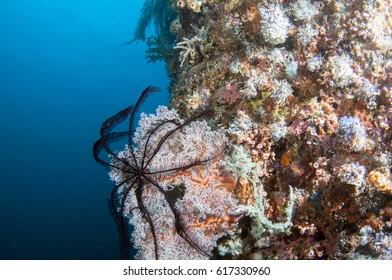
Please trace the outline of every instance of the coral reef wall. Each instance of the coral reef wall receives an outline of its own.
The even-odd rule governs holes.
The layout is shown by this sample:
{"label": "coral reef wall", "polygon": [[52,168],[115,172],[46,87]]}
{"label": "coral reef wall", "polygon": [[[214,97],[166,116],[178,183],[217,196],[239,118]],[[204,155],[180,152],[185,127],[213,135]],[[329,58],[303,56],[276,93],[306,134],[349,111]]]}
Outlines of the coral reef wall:
{"label": "coral reef wall", "polygon": [[[226,132],[232,143],[232,148],[225,166],[236,183],[237,198],[242,205],[236,208],[247,215],[239,224],[237,232],[217,242],[216,258],[313,259],[392,258],[392,184],[391,167],[392,153],[392,3],[388,0],[263,1],[247,0],[180,0],[170,3],[178,17],[171,24],[170,31],[177,36],[177,42],[165,58],[172,81],[170,89],[172,94],[171,106],[185,119],[210,106],[215,112],[213,124]],[[239,197],[238,190],[245,190],[245,195]]]}

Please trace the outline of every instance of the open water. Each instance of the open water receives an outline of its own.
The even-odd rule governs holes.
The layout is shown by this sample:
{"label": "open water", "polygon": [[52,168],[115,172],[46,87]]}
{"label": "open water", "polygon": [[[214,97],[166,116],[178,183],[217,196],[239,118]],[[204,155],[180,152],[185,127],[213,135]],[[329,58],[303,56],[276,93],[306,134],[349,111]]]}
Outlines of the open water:
{"label": "open water", "polygon": [[167,87],[169,82],[163,64],[147,64],[144,57],[145,45],[141,43],[121,46],[131,39],[143,1],[138,0],[1,0],[0,5],[0,259],[119,259],[118,232],[107,206],[108,195],[113,185],[104,168],[96,163],[92,156],[92,145],[98,138],[101,123],[116,112],[135,102],[140,92],[148,85],[160,87],[164,92],[151,97],[144,105],[144,111],[153,112],[158,104],[168,105]]}

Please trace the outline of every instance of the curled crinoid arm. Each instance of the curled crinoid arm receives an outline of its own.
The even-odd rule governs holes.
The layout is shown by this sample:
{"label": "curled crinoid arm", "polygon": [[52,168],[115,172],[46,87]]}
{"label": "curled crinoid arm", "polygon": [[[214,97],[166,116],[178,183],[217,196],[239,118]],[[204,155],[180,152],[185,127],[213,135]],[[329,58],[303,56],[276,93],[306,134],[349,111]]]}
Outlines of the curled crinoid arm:
{"label": "curled crinoid arm", "polygon": [[133,109],[133,105],[131,105],[124,109],[119,112],[105,121],[101,126],[100,133],[101,137],[106,135],[110,133],[116,126],[124,121],[129,115]]}
{"label": "curled crinoid arm", "polygon": [[116,168],[118,167],[114,164],[102,159],[100,156],[101,151],[104,150],[111,156],[117,159],[117,163],[121,162],[122,163],[126,165],[128,165],[129,164],[125,161],[120,159],[109,147],[111,143],[116,142],[122,139],[127,137],[129,133],[127,132],[113,132],[111,133],[102,135],[100,139],[96,141],[93,147],[93,156],[96,161],[102,165],[109,168]]}
{"label": "curled crinoid arm", "polygon": [[[199,245],[195,242],[192,239],[188,234],[185,229],[185,227],[181,219],[181,215],[177,208],[168,196],[168,195],[167,191],[163,190],[163,188],[159,186],[159,184],[147,178],[149,182],[153,185],[164,195],[167,202],[173,215],[174,215],[175,223],[175,229],[176,231],[186,242],[200,253],[208,257],[211,257],[211,255],[201,249]],[[154,241],[156,244],[156,239],[154,235]],[[157,247],[155,247],[156,249],[157,251]]]}
{"label": "curled crinoid arm", "polygon": [[[206,110],[195,116],[189,119],[183,123],[179,125],[173,129],[167,132],[159,141],[156,145],[156,147],[152,153],[151,154],[150,158],[147,160],[146,165],[149,165],[150,163],[159,151],[166,140],[172,136],[173,134],[182,129],[191,123],[199,119],[207,117],[212,115],[214,113],[210,110]],[[165,171],[160,171],[163,172],[167,172]]]}
{"label": "curled crinoid arm", "polygon": [[143,156],[141,165],[144,166],[147,164],[149,164],[144,161],[148,158],[147,155],[148,151],[149,153],[149,148],[150,140],[161,127],[167,124],[172,124],[178,127],[181,125],[177,120],[169,119],[171,120],[166,120],[161,122],[148,132],[148,136],[144,146]]}

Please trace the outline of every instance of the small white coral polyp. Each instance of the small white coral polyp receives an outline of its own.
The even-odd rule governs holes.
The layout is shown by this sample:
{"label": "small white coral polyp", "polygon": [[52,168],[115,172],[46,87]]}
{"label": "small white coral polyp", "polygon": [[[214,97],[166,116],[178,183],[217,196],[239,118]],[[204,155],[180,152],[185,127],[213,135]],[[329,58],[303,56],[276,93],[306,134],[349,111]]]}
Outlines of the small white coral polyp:
{"label": "small white coral polyp", "polygon": [[365,167],[359,164],[358,162],[354,163],[353,162],[351,163],[347,163],[342,165],[339,169],[338,175],[342,182],[347,183],[345,184],[353,185],[355,186],[358,193],[362,192],[362,187],[363,183],[365,180],[366,171]]}
{"label": "small white coral polyp", "polygon": [[[205,259],[207,256],[198,251],[177,233],[177,223],[180,222],[187,236],[204,252],[209,254],[216,245],[216,241],[221,237],[232,232],[233,228],[229,218],[235,216],[235,208],[238,203],[230,189],[234,188],[234,181],[226,176],[221,165],[228,140],[223,129],[213,130],[206,121],[193,121],[175,132],[162,143],[162,139],[179,124],[184,123],[175,110],[170,110],[166,107],[160,105],[155,115],[142,114],[134,138],[135,145],[134,149],[137,160],[145,157],[145,151],[153,150],[158,145],[162,145],[150,163],[148,172],[166,193],[166,195],[155,186],[147,183],[143,187],[143,195],[142,199],[144,206],[149,212],[154,225],[158,248],[159,259]],[[135,192],[130,192],[126,197],[124,215],[128,216],[130,224],[134,227],[131,238],[133,245],[138,251],[136,258],[141,259],[154,259],[154,237],[146,220],[137,209],[138,203]],[[174,207],[180,214],[180,221],[176,220],[167,199],[167,194],[171,191],[177,194]],[[123,181],[124,174],[118,169],[112,169],[110,174],[112,179],[119,183]],[[118,155],[127,161],[132,161],[128,147]],[[199,163],[190,168],[178,168],[195,162]],[[119,190],[120,194],[128,186],[124,186]],[[165,123],[157,129],[157,124]]]}
{"label": "small white coral polyp", "polygon": [[367,135],[365,127],[360,118],[349,116],[351,117],[343,116],[339,121],[339,134],[341,142],[345,146],[347,146],[350,150],[354,152],[358,152],[362,151],[365,147],[367,140]]}
{"label": "small white coral polyp", "polygon": [[349,85],[353,82],[356,77],[355,73],[352,67],[353,62],[349,57],[348,55],[336,55],[332,57],[330,57],[330,61],[332,76],[336,86],[339,87],[344,87]]}
{"label": "small white coral polyp", "polygon": [[296,20],[311,20],[318,12],[317,8],[307,0],[300,0],[293,4],[292,3],[293,15]]}
{"label": "small white coral polyp", "polygon": [[276,45],[281,44],[285,42],[288,36],[291,25],[289,19],[280,5],[273,5],[273,4],[268,7],[261,7],[259,10],[260,14],[262,17],[261,23],[262,25],[262,33],[265,41],[272,45]]}

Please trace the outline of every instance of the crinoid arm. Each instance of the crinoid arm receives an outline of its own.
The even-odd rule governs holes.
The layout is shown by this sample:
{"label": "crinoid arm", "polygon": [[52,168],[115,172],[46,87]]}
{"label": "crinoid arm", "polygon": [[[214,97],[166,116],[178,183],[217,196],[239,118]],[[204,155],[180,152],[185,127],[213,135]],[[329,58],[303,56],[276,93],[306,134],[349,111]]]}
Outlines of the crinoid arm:
{"label": "crinoid arm", "polygon": [[[169,119],[161,122],[154,127],[148,134],[147,140],[146,140],[145,144],[141,166],[145,166],[146,162],[145,164],[146,157],[147,159],[148,146],[155,133],[163,126],[167,124],[173,124],[178,127],[182,125],[178,122],[179,121]],[[159,147],[156,148],[159,149]]]}
{"label": "crinoid arm", "polygon": [[[155,259],[159,258],[158,252],[158,248],[156,232],[154,224],[151,216],[148,210],[143,201],[143,186],[141,182],[135,193],[138,206],[143,219],[148,223],[154,244],[154,251]],[[159,185],[158,188],[159,190]]]}
{"label": "crinoid arm", "polygon": [[135,114],[139,111],[140,107],[145,101],[150,94],[154,92],[160,92],[160,88],[150,86],[143,90],[143,91],[140,95],[136,103],[131,112],[129,124],[129,130],[128,128],[129,134],[128,143],[129,145],[132,158],[135,163],[136,167],[138,168],[139,163],[136,159],[133,146],[134,124]]}
{"label": "crinoid arm", "polygon": [[[155,87],[149,86],[143,90],[138,99],[135,106],[131,105],[120,111],[114,115],[103,122],[100,129],[100,134],[101,138],[94,144],[93,149],[93,155],[95,160],[102,165],[106,167],[114,167],[113,165],[104,160],[100,158],[100,152],[104,149],[111,156],[117,158],[117,160],[121,161],[110,148],[110,144],[118,141],[128,137],[130,145],[132,145],[132,130],[134,118],[136,112],[143,103],[150,93],[155,92],[161,91]],[[129,122],[129,130],[121,132],[112,132],[118,125],[125,121],[128,117],[130,118]],[[131,147],[131,151],[133,155],[133,152]]]}
{"label": "crinoid arm", "polygon": [[[117,185],[112,191],[109,198],[111,203],[110,206],[114,215],[115,221],[118,227],[119,232],[120,246],[120,251],[121,259],[127,259],[128,257],[129,246],[128,237],[128,228],[125,224],[125,216],[123,215],[124,211],[125,201],[128,196],[130,191],[136,187],[137,181],[133,180],[135,176],[133,176],[126,180],[121,184]],[[115,193],[122,187],[126,185],[130,181],[128,188],[124,188],[124,193],[122,193],[119,209],[117,211],[115,204]],[[131,214],[131,209],[128,213]]]}
{"label": "crinoid arm", "polygon": [[[153,159],[159,151],[166,140],[175,133],[182,129],[191,123],[195,121],[212,115],[213,111],[209,109],[208,109],[193,117],[180,124],[176,125],[178,126],[174,128],[173,129],[168,131],[165,135],[161,137],[160,141],[156,144],[155,148],[148,159],[146,163],[147,166]],[[145,152],[147,149],[147,145],[151,137],[151,133],[146,142]],[[196,161],[193,165],[197,165]],[[172,123],[175,120],[171,120]]]}
{"label": "crinoid arm", "polygon": [[121,161],[114,152],[110,149],[109,145],[114,142],[116,142],[128,136],[128,132],[113,132],[106,135],[103,135],[98,141],[97,140],[93,146],[93,156],[97,163],[99,163],[104,166],[110,168],[117,168],[117,166],[112,163],[110,163],[107,161],[102,159],[100,156],[101,151],[104,150],[111,156]]}
{"label": "crinoid arm", "polygon": [[119,112],[105,121],[103,123],[101,126],[100,133],[101,137],[106,135],[110,133],[117,125],[121,123],[128,117],[130,113],[133,109],[133,105],[131,105],[124,109]]}
{"label": "crinoid arm", "polygon": [[[129,131],[132,132],[133,130],[135,114],[137,113],[142,105],[151,93],[156,92],[160,92],[160,89],[156,87],[148,86],[150,87],[145,88],[141,94],[140,95],[136,103],[131,112],[130,120],[129,125]],[[132,138],[130,136],[130,140],[129,144],[133,143],[132,142]]]}
{"label": "crinoid arm", "polygon": [[[201,254],[209,258],[213,256],[207,252],[203,251],[203,250],[188,234],[186,230],[186,227],[181,219],[181,215],[179,211],[175,205],[169,197],[168,192],[164,190],[160,187],[158,183],[151,180],[147,178],[149,183],[157,187],[164,196],[171,211],[174,216],[175,224],[174,226],[175,230],[180,237],[184,239],[187,243],[195,249]],[[155,229],[153,234],[154,238],[156,257],[158,260],[158,253],[157,249],[158,247],[155,234]]]}

